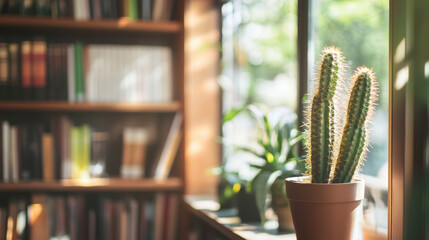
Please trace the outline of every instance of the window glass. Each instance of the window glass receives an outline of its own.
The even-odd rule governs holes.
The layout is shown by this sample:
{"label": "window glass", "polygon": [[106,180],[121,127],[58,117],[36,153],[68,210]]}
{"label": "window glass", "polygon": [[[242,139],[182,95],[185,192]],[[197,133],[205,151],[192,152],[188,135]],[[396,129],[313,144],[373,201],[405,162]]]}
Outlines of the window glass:
{"label": "window glass", "polygon": [[[256,103],[261,103],[267,106],[268,110],[280,106],[285,106],[295,110],[297,98],[296,62],[297,12],[297,0],[232,0],[224,3],[222,7],[222,14],[223,18],[222,25],[222,73],[219,81],[223,91],[222,101],[224,115],[234,109],[239,109],[249,104]],[[234,150],[234,146],[247,146],[251,142],[256,142],[255,122],[247,114],[241,114],[222,126],[224,143],[223,148],[224,157],[227,167],[241,170],[239,174],[250,176],[239,176],[245,179],[250,178],[253,173],[248,164],[244,164],[242,155]],[[244,158],[249,160],[249,155]]]}
{"label": "window glass", "polygon": [[[346,58],[346,62],[348,66],[345,80],[348,82],[356,67],[364,65],[373,69],[376,74],[380,90],[378,103],[371,127],[370,144],[369,152],[361,172],[361,176],[366,182],[366,199],[364,203],[364,210],[363,227],[367,229],[364,233],[380,237],[374,239],[387,239],[387,228],[388,214],[387,209],[388,161],[388,64],[389,42],[388,38],[389,24],[389,0],[317,0],[311,2],[311,22],[310,61],[310,67],[318,63],[321,51],[326,46],[336,46],[340,48]],[[315,71],[311,68],[311,74],[314,78]]]}

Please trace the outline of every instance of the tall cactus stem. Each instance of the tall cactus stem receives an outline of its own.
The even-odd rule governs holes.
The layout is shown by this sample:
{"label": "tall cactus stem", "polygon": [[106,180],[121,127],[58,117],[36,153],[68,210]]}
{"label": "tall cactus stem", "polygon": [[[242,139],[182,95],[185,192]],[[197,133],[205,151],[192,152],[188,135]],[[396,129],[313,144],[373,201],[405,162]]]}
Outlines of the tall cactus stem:
{"label": "tall cactus stem", "polygon": [[337,88],[337,84],[340,80],[343,68],[343,59],[339,50],[335,48],[329,47],[324,49],[320,67],[318,82],[316,82],[315,93],[311,103],[311,108],[309,112],[309,124],[310,128],[308,136],[309,138],[309,153],[308,160],[311,167],[312,183],[328,183],[330,175],[333,158],[335,134],[335,128],[334,119],[335,115],[334,108],[334,96]]}
{"label": "tall cactus stem", "polygon": [[346,113],[346,122],[343,129],[336,164],[332,181],[334,183],[342,183],[351,181],[356,169],[360,167],[367,151],[368,140],[367,142],[368,131],[367,126],[372,116],[376,98],[377,96],[377,88],[373,71],[365,67],[360,67],[356,72],[353,78],[354,79]]}

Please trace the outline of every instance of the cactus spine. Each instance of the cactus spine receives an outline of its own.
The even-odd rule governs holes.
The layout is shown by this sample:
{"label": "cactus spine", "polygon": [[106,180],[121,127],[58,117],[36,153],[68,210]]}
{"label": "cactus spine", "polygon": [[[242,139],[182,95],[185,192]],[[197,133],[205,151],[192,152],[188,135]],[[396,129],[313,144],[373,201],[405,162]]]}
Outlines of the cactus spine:
{"label": "cactus spine", "polygon": [[311,167],[312,183],[328,183],[330,175],[332,160],[333,160],[335,129],[334,121],[335,113],[334,98],[337,84],[341,79],[343,59],[339,50],[333,47],[324,49],[320,69],[319,76],[315,90],[315,94],[312,101],[309,119],[310,131],[309,152],[309,156]]}
{"label": "cactus spine", "polygon": [[347,106],[347,110],[345,114],[346,120],[341,132],[336,120],[336,112],[341,106],[337,106],[338,102],[342,100],[342,96],[338,97],[337,88],[343,88],[342,78],[344,61],[340,51],[332,47],[327,47],[323,51],[319,74],[315,88],[314,95],[311,101],[310,107],[307,111],[308,140],[307,145],[308,150],[307,165],[313,183],[343,183],[351,181],[357,169],[359,169],[366,155],[368,146],[368,126],[373,113],[378,90],[374,74],[371,69],[364,67],[358,68],[352,78],[353,82]]}
{"label": "cactus spine", "polygon": [[377,88],[373,71],[365,67],[360,67],[356,72],[354,76],[354,80],[348,104],[346,115],[346,122],[343,131],[339,151],[336,160],[336,165],[332,182],[337,183],[350,182],[356,170],[361,164],[367,152],[368,138],[367,140],[368,133],[367,126],[372,115],[377,94]]}

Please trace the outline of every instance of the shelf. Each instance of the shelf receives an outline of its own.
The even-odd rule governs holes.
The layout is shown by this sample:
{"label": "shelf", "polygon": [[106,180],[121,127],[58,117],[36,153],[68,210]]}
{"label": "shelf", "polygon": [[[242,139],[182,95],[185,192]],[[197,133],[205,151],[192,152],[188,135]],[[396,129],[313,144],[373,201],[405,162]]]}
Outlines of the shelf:
{"label": "shelf", "polygon": [[105,31],[117,33],[125,33],[125,32],[138,34],[145,33],[151,33],[172,34],[181,32],[183,28],[181,24],[175,21],[165,22],[139,21],[130,21],[126,18],[122,18],[118,20],[85,20],[59,19],[17,16],[11,15],[0,15],[0,28],[9,28],[14,30],[23,29],[31,29],[36,28],[39,30],[60,30],[71,31],[76,30],[81,31],[83,30],[100,32]]}
{"label": "shelf", "polygon": [[11,183],[0,183],[0,192],[13,192],[60,191],[76,191],[81,192],[85,191],[124,192],[130,191],[134,192],[139,191],[147,191],[176,190],[180,190],[184,187],[180,178],[170,178],[166,180],[142,179],[123,179],[115,178],[109,179],[105,179],[93,179],[71,180],[64,180],[48,182],[39,181],[35,181]]}
{"label": "shelf", "polygon": [[82,112],[86,111],[97,112],[175,112],[181,110],[181,104],[178,102],[174,102],[162,104],[144,104],[122,103],[72,103],[60,101],[0,101],[0,111],[8,110],[11,111],[75,111]]}

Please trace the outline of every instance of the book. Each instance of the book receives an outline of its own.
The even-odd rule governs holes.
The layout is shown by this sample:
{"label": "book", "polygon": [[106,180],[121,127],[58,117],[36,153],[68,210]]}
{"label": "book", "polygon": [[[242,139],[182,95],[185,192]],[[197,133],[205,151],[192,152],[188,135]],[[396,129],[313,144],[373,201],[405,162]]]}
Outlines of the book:
{"label": "book", "polygon": [[10,163],[9,163],[11,175],[11,179],[9,179],[16,183],[19,179],[19,174],[18,145],[18,128],[16,125],[12,125],[11,127],[10,125],[9,136],[9,148],[10,146],[9,153],[10,157],[9,158]]}
{"label": "book", "polygon": [[75,57],[74,53],[75,53],[73,44],[69,44],[68,46],[67,44],[67,81],[68,91],[67,98],[69,102],[74,102],[76,98],[75,91]]}
{"label": "book", "polygon": [[79,127],[78,127],[72,126],[74,127],[71,127],[70,135],[71,149],[71,178],[76,179],[80,178],[79,164],[80,160],[80,152],[81,150],[79,149],[81,146],[79,142],[80,140],[79,135]]}
{"label": "book", "polygon": [[147,144],[148,140],[148,133],[145,128],[140,128],[126,127],[123,132],[123,155],[121,169],[121,176],[125,178],[139,178],[143,177]]}
{"label": "book", "polygon": [[21,84],[22,98],[25,99],[31,99],[32,97],[31,93],[32,83],[32,64],[31,59],[32,59],[31,55],[32,51],[32,42],[30,41],[22,41],[21,44]]}
{"label": "book", "polygon": [[2,207],[1,209],[0,207],[0,240],[6,240],[7,226],[8,215],[7,214],[7,209]]}
{"label": "book", "polygon": [[156,240],[163,240],[162,238],[165,230],[164,221],[164,216],[166,204],[167,198],[167,194],[165,193],[156,193],[155,198],[155,207],[154,228],[154,235],[153,239]]}
{"label": "book", "polygon": [[51,133],[43,133],[42,138],[42,149],[43,169],[43,180],[46,181],[50,181],[54,180],[54,162],[53,141],[53,137]]}
{"label": "book", "polygon": [[173,193],[174,194],[169,194],[169,207],[168,205],[169,212],[168,216],[167,233],[166,239],[169,240],[175,240],[177,235],[178,224],[179,218],[178,220],[179,214],[179,205],[178,207],[179,201],[179,197],[178,195]]}
{"label": "book", "polygon": [[[49,16],[51,15],[51,11],[50,0],[36,0],[36,12],[37,16]],[[57,1],[52,1],[55,2]]]}
{"label": "book", "polygon": [[158,179],[166,179],[170,172],[173,162],[176,157],[176,154],[180,144],[182,136],[182,127],[183,117],[181,113],[176,113],[170,128],[163,148],[160,156],[158,160],[155,164],[155,166],[153,173],[153,178]]}
{"label": "book", "polygon": [[31,204],[28,211],[29,212],[30,234],[30,239],[35,240],[43,240],[50,239],[50,226],[49,222],[48,203],[48,196],[45,194],[33,194],[31,197]]}
{"label": "book", "polygon": [[75,78],[75,100],[78,102],[83,102],[85,97],[84,92],[84,76],[83,55],[83,46],[81,42],[76,42],[74,48],[74,60],[75,74],[74,72]]}
{"label": "book", "polygon": [[109,139],[109,133],[107,132],[92,132],[91,135],[91,161],[89,170],[90,176],[95,178],[106,177],[106,169],[107,155],[107,151]]}
{"label": "book", "polygon": [[34,90],[34,97],[37,99],[45,99],[47,84],[46,78],[47,76],[46,71],[47,67],[46,64],[47,46],[45,41],[41,40],[36,40],[38,41],[33,41],[32,45],[31,54],[31,62],[32,66],[31,68],[32,84],[31,84]]}
{"label": "book", "polygon": [[10,85],[9,90],[9,99],[20,99],[21,97],[20,93],[21,83],[21,70],[20,65],[21,61],[20,44],[17,42],[10,42],[8,46],[9,48],[9,81]]}
{"label": "book", "polygon": [[72,178],[72,144],[77,144],[72,142],[71,130],[72,128],[72,122],[65,116],[60,116],[59,120],[60,128],[60,132],[61,140],[60,144],[61,166],[61,178],[64,179],[68,179]]}
{"label": "book", "polygon": [[151,20],[151,16],[152,2],[151,0],[142,0],[142,19],[145,20]]}
{"label": "book", "polygon": [[10,145],[9,147],[10,141],[9,135],[10,133],[10,126],[8,121],[3,121],[2,124],[2,151],[3,157],[2,155],[3,173],[3,181],[5,181],[6,182],[10,180],[10,162],[9,160],[10,156]]}
{"label": "book", "polygon": [[7,99],[8,97],[9,90],[10,72],[9,64],[10,64],[9,60],[10,56],[9,53],[8,44],[5,42],[1,42],[0,40],[0,99]]}

